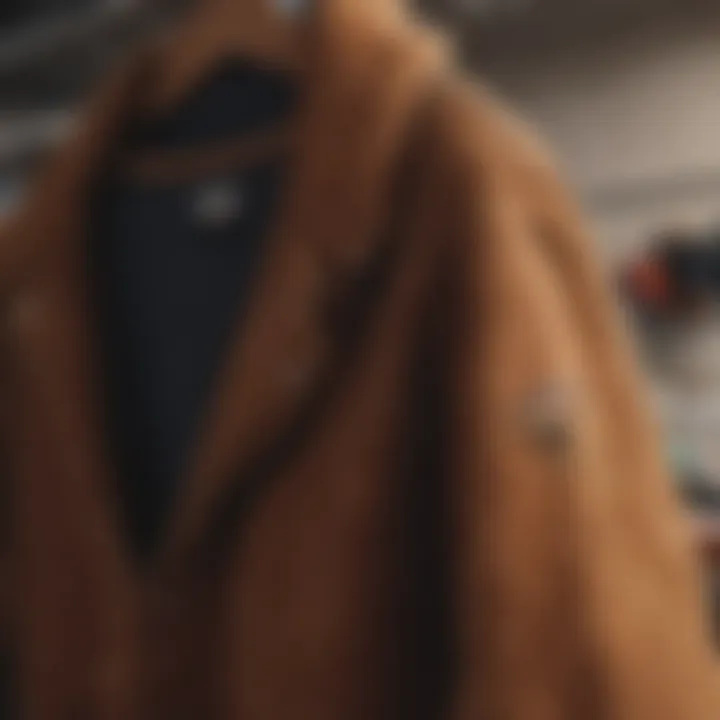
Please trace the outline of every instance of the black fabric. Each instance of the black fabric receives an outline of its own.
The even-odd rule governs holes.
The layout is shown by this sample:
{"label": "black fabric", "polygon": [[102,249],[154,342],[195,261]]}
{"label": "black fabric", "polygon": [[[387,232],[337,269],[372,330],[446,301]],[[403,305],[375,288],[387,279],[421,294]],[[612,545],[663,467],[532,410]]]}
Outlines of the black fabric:
{"label": "black fabric", "polygon": [[136,150],[164,150],[217,141],[225,137],[234,137],[241,133],[251,133],[287,119],[297,106],[296,87],[285,75],[260,70],[248,65],[236,64],[223,66],[211,79],[196,90],[192,97],[171,113],[137,125],[129,130],[127,142]]}
{"label": "black fabric", "polygon": [[[241,319],[283,184],[284,162],[275,162],[186,184],[144,186],[110,174],[98,199],[96,223],[92,233],[91,268],[97,294],[97,319],[105,349],[109,419],[122,479],[121,493],[128,532],[142,557],[154,550],[168,512],[181,490],[179,482],[234,330]],[[233,68],[221,72],[171,116],[134,129],[127,139],[132,150],[156,150],[196,146],[255,130],[291,114],[295,99],[292,84],[283,78],[247,68]],[[204,193],[210,192],[217,183],[225,197],[238,201],[237,213],[215,219],[198,210]]]}

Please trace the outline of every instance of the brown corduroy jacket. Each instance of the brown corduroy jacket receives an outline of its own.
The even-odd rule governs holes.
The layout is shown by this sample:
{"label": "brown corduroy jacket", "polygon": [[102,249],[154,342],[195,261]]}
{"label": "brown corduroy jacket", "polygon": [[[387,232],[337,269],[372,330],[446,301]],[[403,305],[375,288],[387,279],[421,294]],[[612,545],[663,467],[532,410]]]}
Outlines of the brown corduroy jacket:
{"label": "brown corduroy jacket", "polygon": [[217,386],[177,510],[158,554],[147,568],[132,563],[114,499],[118,485],[102,425],[102,377],[90,328],[82,244],[92,186],[152,86],[152,53],[146,54],[109,89],[5,231],[0,249],[4,436],[2,641],[13,662],[21,719],[42,720],[718,720],[720,690],[689,536],[639,392],[635,370],[580,221],[539,145],[496,102],[452,74],[431,35],[404,18],[389,0],[335,0],[314,20],[316,68],[307,89],[289,183],[249,313]]}

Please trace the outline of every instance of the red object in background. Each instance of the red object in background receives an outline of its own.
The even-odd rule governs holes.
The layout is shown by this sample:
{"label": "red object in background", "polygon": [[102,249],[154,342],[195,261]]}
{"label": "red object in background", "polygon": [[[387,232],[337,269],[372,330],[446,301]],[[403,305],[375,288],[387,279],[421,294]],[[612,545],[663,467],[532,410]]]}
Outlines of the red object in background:
{"label": "red object in background", "polygon": [[647,307],[658,309],[668,309],[673,305],[675,294],[672,280],[663,263],[655,258],[647,258],[639,262],[630,268],[627,279],[630,293],[634,300]]}

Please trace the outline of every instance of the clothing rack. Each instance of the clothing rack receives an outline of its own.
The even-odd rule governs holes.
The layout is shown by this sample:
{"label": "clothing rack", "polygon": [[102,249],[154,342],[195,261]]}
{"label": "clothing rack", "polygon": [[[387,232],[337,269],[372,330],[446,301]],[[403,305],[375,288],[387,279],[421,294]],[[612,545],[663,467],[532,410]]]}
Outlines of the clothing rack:
{"label": "clothing rack", "polygon": [[11,166],[51,149],[59,143],[66,136],[73,124],[74,114],[71,110],[53,110],[23,113],[4,119],[0,115],[0,168]]}
{"label": "clothing rack", "polygon": [[0,94],[3,110],[0,114],[0,182],[4,178],[12,184],[31,164],[60,143],[72,127],[75,107],[90,86],[102,76],[103,69],[121,52],[140,37],[160,19],[161,4],[135,0],[99,0],[92,8],[81,12],[69,12],[29,24],[15,26],[0,32]]}
{"label": "clothing rack", "polygon": [[96,8],[84,12],[60,16],[42,21],[22,29],[6,31],[5,36],[0,35],[0,76],[43,66],[50,58],[55,59],[59,53],[71,52],[81,45],[102,43],[110,35],[127,28],[129,24],[136,20],[141,11],[141,3],[137,0],[104,0]]}

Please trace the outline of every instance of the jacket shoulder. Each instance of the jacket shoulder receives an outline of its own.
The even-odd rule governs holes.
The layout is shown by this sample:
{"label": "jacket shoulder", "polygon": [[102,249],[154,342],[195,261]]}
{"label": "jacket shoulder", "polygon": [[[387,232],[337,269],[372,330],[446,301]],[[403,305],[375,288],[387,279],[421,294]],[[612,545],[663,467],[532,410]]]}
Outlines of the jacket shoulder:
{"label": "jacket shoulder", "polygon": [[520,199],[534,205],[539,201],[545,204],[566,203],[568,199],[566,189],[553,151],[540,132],[509,103],[490,87],[476,80],[457,75],[443,82],[434,109],[435,144],[449,171],[456,179],[461,178],[472,188],[482,178],[485,188],[489,180],[492,185],[513,192]]}
{"label": "jacket shoulder", "polygon": [[444,83],[435,106],[435,146],[444,163],[448,177],[457,191],[476,200],[490,192],[497,198],[500,193],[536,225],[554,225],[560,220],[570,228],[574,241],[589,246],[593,245],[581,207],[568,187],[549,144],[527,119],[487,85],[456,75]]}

